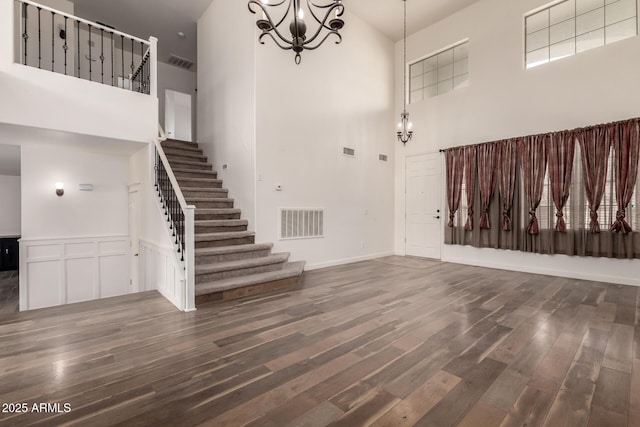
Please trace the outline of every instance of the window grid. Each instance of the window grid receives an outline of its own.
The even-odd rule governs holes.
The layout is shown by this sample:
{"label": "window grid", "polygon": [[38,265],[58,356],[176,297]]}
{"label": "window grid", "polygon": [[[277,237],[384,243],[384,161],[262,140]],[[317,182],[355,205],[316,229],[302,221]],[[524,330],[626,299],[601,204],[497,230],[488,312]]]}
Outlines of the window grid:
{"label": "window grid", "polygon": [[437,53],[417,62],[409,64],[410,71],[409,76],[409,93],[410,103],[414,103],[452,91],[468,85],[468,41],[456,45],[450,48]]}
{"label": "window grid", "polygon": [[525,60],[526,68],[530,68],[540,65],[637,35],[637,0],[566,0],[525,17]]}

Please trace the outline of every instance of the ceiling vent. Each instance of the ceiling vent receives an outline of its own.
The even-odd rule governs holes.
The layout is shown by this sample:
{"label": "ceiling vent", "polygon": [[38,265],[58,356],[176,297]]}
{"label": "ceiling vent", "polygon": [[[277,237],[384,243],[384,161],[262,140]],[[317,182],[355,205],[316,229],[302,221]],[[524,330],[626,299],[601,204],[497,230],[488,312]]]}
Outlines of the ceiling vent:
{"label": "ceiling vent", "polygon": [[188,70],[192,70],[191,69],[195,64],[194,62],[184,58],[171,54],[169,57],[168,62],[171,66],[172,65]]}

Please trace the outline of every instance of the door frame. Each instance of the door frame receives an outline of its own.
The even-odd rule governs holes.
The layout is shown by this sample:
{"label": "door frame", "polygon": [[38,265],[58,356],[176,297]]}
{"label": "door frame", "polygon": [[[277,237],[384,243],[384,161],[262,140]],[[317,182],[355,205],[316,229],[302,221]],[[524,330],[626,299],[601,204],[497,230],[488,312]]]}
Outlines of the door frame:
{"label": "door frame", "polygon": [[[134,293],[143,291],[140,287],[140,270],[139,251],[140,215],[140,190],[141,186],[139,182],[128,185],[128,229],[129,251],[129,263],[130,261],[129,272],[130,280],[129,293]],[[132,197],[136,198],[135,210],[134,214],[135,218],[135,223],[132,228],[131,217],[131,204]],[[135,230],[135,235],[132,235],[132,230]]]}
{"label": "door frame", "polygon": [[[428,150],[405,155],[404,166],[404,198],[403,209],[404,213],[403,222],[403,237],[404,241],[403,250],[405,256],[413,256],[411,255],[407,255],[406,243],[407,243],[407,186],[407,177],[408,171],[407,164],[409,159],[412,158],[427,155],[440,155],[440,185],[443,186],[445,176],[444,172],[445,166],[443,153],[438,150]],[[445,191],[441,188],[438,204],[440,211],[441,221],[445,221]],[[439,235],[440,257],[430,259],[438,259],[442,262],[444,247],[444,228],[441,223]]]}

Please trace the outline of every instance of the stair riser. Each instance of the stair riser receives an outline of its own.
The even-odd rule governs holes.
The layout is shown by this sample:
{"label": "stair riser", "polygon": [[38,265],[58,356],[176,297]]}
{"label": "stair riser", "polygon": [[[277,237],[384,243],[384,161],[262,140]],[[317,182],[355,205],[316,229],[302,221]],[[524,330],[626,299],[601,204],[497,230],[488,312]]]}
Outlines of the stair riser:
{"label": "stair riser", "polygon": [[188,171],[190,172],[183,171],[175,172],[174,170],[174,173],[178,179],[182,177],[191,178],[203,178],[216,179],[218,175],[214,172],[200,171]]}
{"label": "stair riser", "polygon": [[202,162],[203,163],[195,164],[183,164],[175,161],[175,159],[169,159],[172,168],[187,168],[195,170],[205,170],[210,171],[212,170],[212,166],[210,164]]}
{"label": "stair riser", "polygon": [[195,280],[197,284],[237,277],[280,270],[281,270],[285,262],[280,262],[278,263],[265,265],[226,271],[213,273],[196,274]]}
{"label": "stair riser", "polygon": [[196,255],[195,261],[196,265],[202,265],[222,262],[235,261],[245,259],[257,258],[262,257],[269,256],[271,252],[269,249],[262,249],[264,250],[249,251],[232,253],[213,255]]}
{"label": "stair riser", "polygon": [[166,149],[162,149],[165,151],[165,155],[169,156],[174,155],[180,156],[195,157],[200,157],[204,156],[204,155],[203,151],[199,149],[197,150],[193,150],[167,147]]}
{"label": "stair riser", "polygon": [[184,197],[205,198],[228,198],[228,191],[199,191],[189,190],[189,188],[183,188],[182,190]]}
{"label": "stair riser", "polygon": [[183,150],[201,152],[202,150],[198,148],[198,145],[194,143],[166,141],[161,143],[162,148],[166,151],[170,149],[173,150]]}
{"label": "stair riser", "polygon": [[204,182],[186,181],[183,179],[178,178],[178,182],[184,193],[185,189],[187,189],[193,187],[197,187],[218,188],[222,188],[222,182]]}
{"label": "stair riser", "polygon": [[209,213],[203,214],[205,213],[199,213],[196,209],[195,219],[196,221],[203,220],[213,220],[236,219],[241,219],[241,213],[231,213],[223,214]]}
{"label": "stair riser", "polygon": [[177,161],[202,163],[206,164],[208,159],[204,156],[191,156],[175,154],[167,154],[167,158],[171,164]]}
{"label": "stair riser", "polygon": [[212,247],[217,247],[238,245],[247,244],[252,244],[256,242],[254,236],[247,236],[247,237],[228,239],[220,240],[200,241],[195,243],[196,249]]}
{"label": "stair riser", "polygon": [[187,204],[192,204],[196,206],[196,208],[207,209],[228,209],[233,208],[233,201],[217,201],[213,199],[209,201],[199,201],[195,202],[187,200]]}
{"label": "stair riser", "polygon": [[197,234],[201,233],[202,234],[225,232],[247,231],[247,225],[239,225],[237,226],[195,226],[195,233]]}

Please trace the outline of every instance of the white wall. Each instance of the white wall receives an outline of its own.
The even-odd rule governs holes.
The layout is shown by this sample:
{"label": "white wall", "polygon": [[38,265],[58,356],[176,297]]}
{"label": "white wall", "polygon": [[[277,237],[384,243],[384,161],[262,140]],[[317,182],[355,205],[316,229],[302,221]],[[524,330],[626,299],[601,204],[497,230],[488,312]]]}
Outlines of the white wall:
{"label": "white wall", "polygon": [[[394,126],[393,107],[394,94],[393,43],[360,19],[347,11],[344,18],[343,42],[337,46],[331,38],[319,50],[303,52],[300,66],[294,63],[294,53],[280,49],[269,40],[263,45],[258,45],[256,36],[252,42],[257,46],[256,74],[257,84],[257,209],[256,222],[257,240],[275,242],[274,251],[290,251],[292,260],[306,260],[308,269],[390,254],[393,247],[393,169]],[[324,239],[278,241],[279,208],[324,208]],[[355,149],[357,157],[351,158],[343,155],[343,146]],[[379,154],[389,155],[389,162],[379,161]],[[276,185],[282,185],[282,191],[275,191]]]}
{"label": "white wall", "polygon": [[[24,144],[22,148],[22,236],[27,239],[40,239],[47,238],[128,235],[128,190],[129,160],[127,155],[110,155],[51,145],[40,145],[33,143]],[[55,182],[63,182],[65,187],[64,196],[58,197],[55,192]],[[78,184],[93,184],[92,192],[79,191]]]}
{"label": "white wall", "polygon": [[[234,198],[236,207],[242,209],[243,218],[249,220],[249,228],[255,227],[256,175],[255,171],[256,141],[256,101],[255,81],[256,77],[255,52],[257,45],[253,16],[247,9],[246,3],[234,0],[215,0],[198,21],[198,138],[201,147],[218,173],[219,178],[224,179],[224,186],[230,189],[230,197]],[[225,171],[221,166],[225,164],[229,166]]]}
{"label": "white wall", "polygon": [[191,95],[192,105],[191,104],[192,124],[192,140],[197,142],[197,131],[196,127],[197,119],[197,99],[196,94],[197,80],[197,76],[196,72],[186,70],[162,62],[158,62],[158,85],[159,117],[160,123],[165,129],[165,92],[167,89]]}
{"label": "white wall", "polygon": [[[414,61],[462,39],[469,38],[469,87],[410,105],[409,110],[414,126],[414,139],[406,147],[396,146],[396,192],[395,251],[404,254],[404,204],[405,156],[419,153],[434,152],[439,149],[537,133],[566,129],[640,116],[640,106],[633,95],[640,90],[640,57],[634,53],[640,48],[640,37],[635,37],[528,70],[524,70],[523,47],[523,15],[529,11],[546,4],[547,0],[483,0],[444,20],[411,36],[408,41],[408,62]],[[499,251],[447,245],[443,249],[443,259],[478,265],[503,266],[514,270],[525,269],[572,277],[588,276],[600,279],[608,277],[619,282],[640,284],[632,270],[637,270],[639,261],[618,261],[558,256],[543,257],[519,252]],[[396,45],[396,116],[400,113],[402,106],[402,43]]]}
{"label": "white wall", "polygon": [[5,236],[21,236],[21,176],[12,176],[0,175],[0,237]]}
{"label": "white wall", "polygon": [[0,123],[5,123],[127,140],[149,142],[157,133],[157,98],[79,79],[14,63],[14,1],[0,2],[0,76],[0,92],[6,102],[0,103]]}

